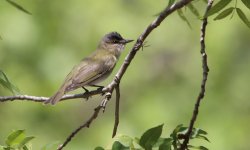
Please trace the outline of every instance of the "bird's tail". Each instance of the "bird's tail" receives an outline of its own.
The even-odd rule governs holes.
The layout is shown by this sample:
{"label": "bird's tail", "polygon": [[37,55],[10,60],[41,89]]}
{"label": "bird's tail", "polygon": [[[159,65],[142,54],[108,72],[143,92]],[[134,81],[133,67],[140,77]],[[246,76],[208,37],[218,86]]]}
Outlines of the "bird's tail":
{"label": "bird's tail", "polygon": [[49,104],[49,103],[53,105],[57,103],[59,100],[60,102],[60,100],[63,96],[65,92],[65,90],[63,87],[61,88],[56,92],[58,93],[56,93],[46,101],[45,100],[44,104]]}

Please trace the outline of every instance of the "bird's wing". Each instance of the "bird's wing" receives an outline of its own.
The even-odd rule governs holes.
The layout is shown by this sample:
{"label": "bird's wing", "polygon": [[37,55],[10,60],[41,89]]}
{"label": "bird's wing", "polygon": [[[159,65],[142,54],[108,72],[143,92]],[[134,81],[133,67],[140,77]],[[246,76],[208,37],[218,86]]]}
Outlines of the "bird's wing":
{"label": "bird's wing", "polygon": [[107,65],[107,62],[103,62],[91,61],[92,60],[85,61],[83,60],[79,65],[75,66],[71,72],[70,78],[72,84],[68,85],[67,91],[73,90],[80,87],[87,85],[92,82],[96,80],[114,68],[115,62],[110,62],[113,64],[108,64],[108,68],[106,65]]}

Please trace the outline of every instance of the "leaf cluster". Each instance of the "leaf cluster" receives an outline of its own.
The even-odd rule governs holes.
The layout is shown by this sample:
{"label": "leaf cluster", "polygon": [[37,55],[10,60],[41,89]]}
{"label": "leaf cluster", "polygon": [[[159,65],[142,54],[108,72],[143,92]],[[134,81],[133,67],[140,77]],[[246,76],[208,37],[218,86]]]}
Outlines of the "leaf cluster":
{"label": "leaf cluster", "polygon": [[[238,7],[237,6],[237,0],[235,0],[235,6],[227,8],[225,7],[227,6],[233,1],[231,0],[221,0],[213,6],[210,10],[207,15],[208,16],[215,15],[213,14],[220,13],[213,19],[216,20],[220,20],[225,18],[229,16],[230,14],[231,16],[232,14],[231,19],[235,13],[233,12],[236,12],[238,16],[246,26],[250,28],[250,22],[243,11]],[[250,11],[250,1],[248,0],[241,0],[241,1]]]}
{"label": "leaf cluster", "polygon": [[[241,0],[239,0],[235,0],[235,5],[227,8],[227,7],[233,0],[221,0],[213,6],[208,12],[205,16],[201,16],[199,12],[194,3],[194,2],[189,3],[186,7],[181,9],[177,10],[178,15],[183,21],[187,23],[187,24],[191,29],[191,25],[188,19],[185,15],[185,12],[186,8],[198,19],[203,19],[204,17],[208,17],[217,14],[215,18],[212,20],[220,20],[225,18],[231,15],[231,19],[233,17],[235,13],[233,12],[236,12],[238,16],[246,26],[250,28],[250,21],[242,10],[241,8],[237,7],[237,2]],[[241,1],[250,11],[250,0],[242,0]],[[168,7],[172,7],[170,6],[177,0],[169,0]],[[207,0],[202,0],[206,3],[207,3]]]}
{"label": "leaf cluster", "polygon": [[27,150],[32,149],[27,145],[33,138],[34,140],[34,136],[26,136],[25,134],[25,130],[16,130],[14,131],[8,135],[6,139],[5,138],[5,142],[6,146],[1,146],[0,144],[0,150]]}
{"label": "leaf cluster", "polygon": [[[169,137],[161,137],[162,134],[163,124],[162,124],[155,127],[149,129],[144,132],[140,138],[135,137],[135,138],[126,135],[122,135],[116,138],[112,145],[112,146],[111,150],[157,150],[176,150],[180,148],[182,140],[183,140],[187,131],[188,127],[184,127],[182,124],[177,126],[172,132]],[[207,132],[201,129],[195,128],[193,128],[191,136],[188,138],[193,139],[200,139],[205,140],[209,142],[208,138],[206,137],[207,133]],[[208,150],[206,147],[202,146],[198,146],[188,145],[189,149]],[[96,150],[105,150],[105,148],[99,146],[94,149]]]}

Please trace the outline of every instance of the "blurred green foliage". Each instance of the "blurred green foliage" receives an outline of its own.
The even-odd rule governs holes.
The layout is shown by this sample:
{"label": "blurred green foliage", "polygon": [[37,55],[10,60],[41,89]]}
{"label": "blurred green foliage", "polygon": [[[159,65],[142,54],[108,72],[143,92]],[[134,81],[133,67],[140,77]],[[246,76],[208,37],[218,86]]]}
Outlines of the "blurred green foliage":
{"label": "blurred green foliage", "polygon": [[[118,31],[126,38],[136,39],[153,19],[155,14],[167,6],[169,1],[131,0],[109,0],[105,1],[77,0],[68,1],[64,0],[21,0],[16,2],[33,14],[28,15],[19,11],[4,1],[0,1],[0,34],[2,39],[0,43],[0,67],[8,76],[9,80],[17,86],[23,94],[42,96],[51,96],[56,91],[71,68],[96,48],[98,42],[103,35],[111,31]],[[164,121],[168,126],[167,130],[162,132],[169,132],[179,123],[188,124],[196,97],[198,93],[201,79],[201,67],[199,39],[201,21],[191,13],[190,9],[182,9],[192,26],[192,30],[179,18],[177,13],[170,16],[148,37],[147,42],[150,46],[139,52],[124,76],[121,83],[121,102],[120,125],[117,133],[133,136],[138,135],[150,127]],[[203,145],[209,149],[246,150],[250,147],[248,140],[248,129],[250,125],[250,100],[248,85],[250,81],[250,48],[249,43],[250,31],[242,22],[238,16],[232,19],[226,18],[220,21],[209,20],[206,39],[208,58],[208,62],[210,69],[205,99],[202,103],[196,126],[205,129],[209,133],[208,137],[212,143],[195,143],[192,145]],[[12,129],[25,129],[37,138],[32,141],[33,149],[41,149],[44,145],[57,141],[61,142],[92,113],[93,109],[100,101],[100,96],[96,96],[87,102],[83,100],[73,100],[62,102],[54,106],[45,106],[38,103],[26,102],[8,102],[0,104],[0,144],[4,143],[5,138]],[[105,145],[110,142],[114,120],[114,105],[112,100],[104,114],[99,116],[89,129],[81,131],[77,136],[65,149],[93,149],[98,145]],[[197,7],[200,14],[204,13],[205,5],[204,1],[194,1],[193,5]],[[117,71],[132,44],[129,44],[124,52],[113,74]],[[244,12],[246,16],[250,16],[250,12],[240,0],[237,6]],[[9,91],[1,87],[0,95],[12,95]],[[234,3],[228,3],[227,8],[234,7]],[[113,79],[110,77],[103,85],[107,84]]]}

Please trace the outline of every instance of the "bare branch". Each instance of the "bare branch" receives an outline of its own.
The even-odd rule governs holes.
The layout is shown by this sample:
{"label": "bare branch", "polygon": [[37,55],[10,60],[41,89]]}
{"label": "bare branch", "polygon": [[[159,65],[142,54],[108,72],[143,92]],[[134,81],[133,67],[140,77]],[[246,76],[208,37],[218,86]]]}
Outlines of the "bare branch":
{"label": "bare branch", "polygon": [[[24,100],[28,101],[39,102],[44,102],[50,98],[48,97],[40,97],[36,96],[22,95],[17,95],[13,96],[6,96],[0,97],[0,102],[13,101],[19,100],[24,101]],[[104,89],[106,88],[102,89],[99,89],[87,92],[80,94],[76,94],[64,95],[60,101],[68,100],[71,99],[82,98],[86,98],[86,99],[94,95],[102,94],[103,93],[107,92],[108,89]]]}
{"label": "bare branch", "polygon": [[112,96],[108,94],[111,94],[109,93],[105,95],[105,97],[100,104],[100,105],[95,108],[93,113],[91,117],[85,122],[71,133],[66,139],[63,143],[63,144],[59,146],[57,150],[62,150],[72,139],[81,129],[85,128],[89,128],[91,124],[93,121],[94,120],[97,118],[99,113],[101,109],[105,110],[107,103],[111,97]]}
{"label": "bare branch", "polygon": [[200,103],[201,101],[204,97],[205,96],[206,84],[207,79],[209,70],[207,62],[207,55],[205,49],[205,37],[207,22],[207,14],[211,7],[212,7],[213,1],[214,0],[208,0],[207,8],[206,9],[203,20],[201,28],[201,33],[200,42],[201,48],[200,52],[202,57],[202,61],[203,77],[202,79],[200,92],[197,98],[193,112],[192,118],[191,118],[187,133],[186,132],[185,137],[183,142],[181,145],[180,150],[185,150],[187,149],[187,145],[189,141],[191,133],[198,115]]}

